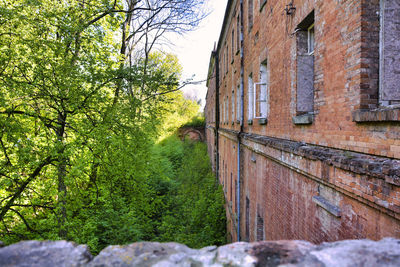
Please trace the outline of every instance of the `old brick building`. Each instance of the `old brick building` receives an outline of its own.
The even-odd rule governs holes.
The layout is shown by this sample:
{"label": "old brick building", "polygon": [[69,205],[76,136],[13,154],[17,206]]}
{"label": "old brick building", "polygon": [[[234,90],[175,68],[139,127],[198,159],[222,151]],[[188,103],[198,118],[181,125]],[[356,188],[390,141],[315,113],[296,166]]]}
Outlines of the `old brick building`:
{"label": "old brick building", "polygon": [[304,239],[315,243],[351,238],[363,238],[378,239],[388,236],[400,238],[400,0],[351,0],[346,1],[328,0],[229,0],[227,6],[223,26],[217,47],[212,53],[209,68],[208,90],[205,111],[207,127],[206,134],[213,167],[224,189],[227,202],[228,229],[232,240]]}

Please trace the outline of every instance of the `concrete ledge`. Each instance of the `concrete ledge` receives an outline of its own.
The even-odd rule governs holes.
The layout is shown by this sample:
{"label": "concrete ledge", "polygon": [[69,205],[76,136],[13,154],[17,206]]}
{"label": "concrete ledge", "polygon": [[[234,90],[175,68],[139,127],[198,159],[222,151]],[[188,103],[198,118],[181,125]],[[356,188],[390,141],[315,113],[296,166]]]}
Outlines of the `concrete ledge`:
{"label": "concrete ledge", "polygon": [[373,176],[382,179],[386,182],[400,187],[400,160],[390,159],[384,157],[376,156],[355,152],[345,151],[337,149],[322,147],[315,145],[306,144],[301,142],[262,136],[254,134],[249,134],[242,134],[245,139],[291,153],[313,160],[318,160],[330,165],[346,170],[359,174]]}
{"label": "concrete ledge", "polygon": [[268,121],[267,118],[261,118],[259,119],[258,120],[258,124],[261,125],[266,125]]}
{"label": "concrete ledge", "polygon": [[292,120],[294,124],[299,125],[305,125],[312,124],[313,120],[313,115],[311,114],[303,114],[305,115],[301,115],[292,117]]}
{"label": "concrete ledge", "polygon": [[340,208],[330,203],[328,200],[321,196],[316,196],[312,197],[313,202],[327,211],[336,217],[340,218],[341,216],[341,212]]}
{"label": "concrete ledge", "polygon": [[366,122],[400,122],[400,107],[396,106],[397,107],[388,107],[370,110],[356,110],[352,112],[352,117],[354,122],[359,122],[357,123]]}

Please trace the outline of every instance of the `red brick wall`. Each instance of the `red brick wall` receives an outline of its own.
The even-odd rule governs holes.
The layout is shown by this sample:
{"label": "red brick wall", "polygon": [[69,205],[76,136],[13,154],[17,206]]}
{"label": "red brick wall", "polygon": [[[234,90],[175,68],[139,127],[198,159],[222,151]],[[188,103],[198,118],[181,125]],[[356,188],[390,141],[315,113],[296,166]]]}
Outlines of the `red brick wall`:
{"label": "red brick wall", "polygon": [[[264,212],[264,228],[266,240],[295,239],[302,239],[317,243],[328,241],[356,238],[380,239],[389,236],[400,237],[399,221],[377,210],[322,184],[317,181],[283,166],[278,163],[253,152],[246,148],[243,154],[245,163],[243,169],[243,194],[249,196],[250,202],[250,241],[255,241],[257,204],[261,205]],[[321,195],[340,208],[342,212],[342,216],[338,218],[328,212],[313,202],[311,197]],[[241,235],[245,237],[245,216],[243,213]],[[242,205],[244,211],[245,205],[243,195]],[[256,159],[256,163],[251,160],[252,155]]]}
{"label": "red brick wall", "polygon": [[[219,147],[220,159],[219,178],[221,182],[227,173],[237,179],[237,148],[238,136],[243,148],[241,164],[241,212],[240,216],[241,238],[245,239],[246,231],[245,204],[247,195],[250,202],[250,240],[256,240],[256,229],[257,213],[263,215],[265,239],[303,239],[315,242],[330,241],[348,238],[365,238],[378,239],[388,236],[400,237],[400,125],[398,119],[386,120],[372,109],[378,107],[379,41],[379,1],[294,0],[296,11],[291,15],[286,15],[284,9],[290,1],[269,0],[260,12],[259,1],[254,1],[254,24],[250,30],[247,24],[247,0],[243,0],[243,39],[241,53],[231,54],[231,32],[236,32],[236,19],[240,11],[240,1],[233,1],[232,7],[226,14],[226,22],[216,52],[222,62],[214,65],[221,67],[218,86],[215,81],[209,88],[206,111],[215,104],[217,85],[219,90],[220,124]],[[314,110],[312,123],[307,125],[294,124],[292,119],[296,114],[297,81],[296,56],[297,47],[295,29],[313,10],[315,15],[314,90]],[[247,123],[248,89],[247,78],[251,72],[254,81],[259,82],[259,68],[264,59],[268,59],[270,88],[270,109],[266,124],[260,125],[258,119],[253,119],[251,124]],[[232,88],[236,90],[243,69],[244,93],[244,120],[243,127],[231,116]],[[227,192],[227,215],[233,240],[237,240],[234,209],[229,210],[229,201],[235,202]],[[341,211],[341,216],[337,217],[323,208],[314,199],[319,196]],[[370,112],[377,115],[375,122],[354,119],[355,112]],[[228,96],[228,122],[223,122],[224,102]],[[257,142],[260,137],[267,137],[274,141]],[[223,58],[227,51],[229,59],[227,68]],[[292,148],[285,147],[286,141],[294,143]],[[245,134],[252,134],[254,138],[244,138]]]}

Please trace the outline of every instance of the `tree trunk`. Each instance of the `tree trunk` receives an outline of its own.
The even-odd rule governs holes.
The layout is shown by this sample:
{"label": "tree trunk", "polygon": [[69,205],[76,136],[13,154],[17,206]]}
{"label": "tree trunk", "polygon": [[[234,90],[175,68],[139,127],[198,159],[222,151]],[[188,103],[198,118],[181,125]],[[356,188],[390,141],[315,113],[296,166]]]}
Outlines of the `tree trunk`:
{"label": "tree trunk", "polygon": [[58,122],[59,126],[57,132],[57,140],[59,144],[58,153],[58,164],[57,168],[58,176],[58,215],[59,233],[59,237],[63,239],[67,239],[67,230],[65,224],[67,215],[66,214],[66,203],[67,191],[65,183],[66,171],[67,162],[67,158],[64,153],[65,148],[64,141],[64,136],[66,120],[66,115],[63,113],[59,113],[58,118]]}

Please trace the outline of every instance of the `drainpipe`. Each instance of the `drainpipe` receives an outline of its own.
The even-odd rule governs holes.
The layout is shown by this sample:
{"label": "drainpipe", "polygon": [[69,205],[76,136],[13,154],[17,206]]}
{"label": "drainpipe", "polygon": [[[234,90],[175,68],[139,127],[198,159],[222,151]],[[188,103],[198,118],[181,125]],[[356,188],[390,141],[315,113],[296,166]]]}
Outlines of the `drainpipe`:
{"label": "drainpipe", "polygon": [[220,84],[219,77],[219,58],[218,51],[217,49],[214,53],[213,51],[215,58],[216,74],[216,80],[215,78],[216,83],[215,100],[215,139],[216,159],[216,174],[217,182],[219,183],[219,154],[219,134],[220,114],[219,106],[220,108],[219,101],[219,82]]}
{"label": "drainpipe", "polygon": [[241,63],[240,78],[241,82],[240,87],[241,106],[240,107],[241,116],[240,121],[240,128],[238,136],[238,141],[237,148],[238,146],[237,167],[238,172],[237,175],[238,178],[237,183],[238,183],[237,190],[237,208],[238,212],[237,217],[238,218],[237,225],[237,238],[240,242],[240,216],[241,212],[240,207],[241,193],[240,195],[241,185],[241,135],[243,131],[244,113],[244,56],[243,41],[242,43],[243,37],[243,0],[240,0],[240,20],[241,18],[240,27],[240,51]]}

